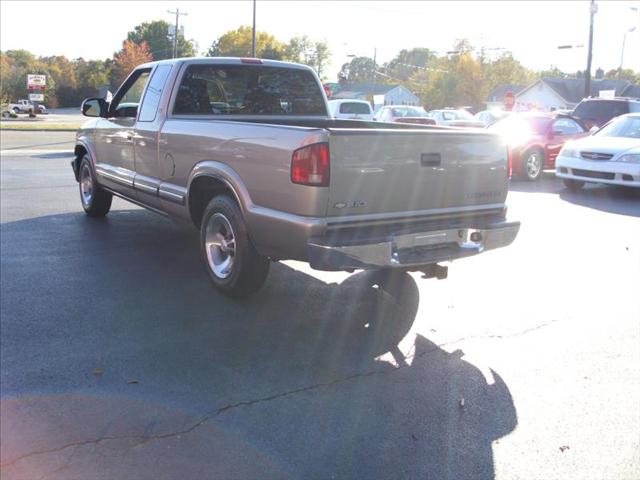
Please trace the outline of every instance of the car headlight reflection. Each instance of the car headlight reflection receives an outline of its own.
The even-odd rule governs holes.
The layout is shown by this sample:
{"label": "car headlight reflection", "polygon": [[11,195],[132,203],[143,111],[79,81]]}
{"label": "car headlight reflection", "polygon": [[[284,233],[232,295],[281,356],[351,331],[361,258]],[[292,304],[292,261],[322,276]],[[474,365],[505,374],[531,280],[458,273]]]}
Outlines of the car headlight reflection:
{"label": "car headlight reflection", "polygon": [[578,150],[570,148],[562,148],[562,149],[559,154],[561,156],[571,158],[578,158],[580,157],[579,152]]}
{"label": "car headlight reflection", "polygon": [[617,162],[632,163],[640,163],[640,154],[625,154],[620,157],[616,160]]}

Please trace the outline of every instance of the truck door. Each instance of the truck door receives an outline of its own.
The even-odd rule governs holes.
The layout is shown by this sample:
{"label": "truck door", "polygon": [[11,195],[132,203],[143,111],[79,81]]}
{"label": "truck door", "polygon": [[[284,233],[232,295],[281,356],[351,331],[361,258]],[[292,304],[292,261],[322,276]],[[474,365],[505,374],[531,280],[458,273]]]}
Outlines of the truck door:
{"label": "truck door", "polygon": [[136,70],[130,75],[114,97],[110,105],[107,118],[99,120],[96,129],[96,172],[102,184],[131,198],[136,198],[134,187],[135,168],[134,145],[134,129],[138,112],[138,107],[151,70],[150,68]]}
{"label": "truck door", "polygon": [[165,88],[169,88],[167,81],[173,65],[158,65],[152,73],[150,80],[144,94],[135,128],[134,138],[135,172],[134,186],[139,200],[146,204],[156,208],[163,208],[157,193],[161,181],[171,176],[173,172],[167,170],[165,163],[159,162],[158,153],[159,132],[166,114],[166,105],[161,105]]}

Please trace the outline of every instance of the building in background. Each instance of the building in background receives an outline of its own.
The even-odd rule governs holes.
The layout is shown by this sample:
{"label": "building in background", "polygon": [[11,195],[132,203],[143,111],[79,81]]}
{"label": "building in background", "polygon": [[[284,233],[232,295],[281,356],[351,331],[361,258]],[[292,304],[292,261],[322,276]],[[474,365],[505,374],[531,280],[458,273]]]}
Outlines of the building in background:
{"label": "building in background", "polygon": [[[547,77],[538,80],[526,87],[514,85],[497,85],[484,102],[488,109],[503,107],[504,98],[507,91],[514,91],[514,104],[513,111],[539,111],[572,110],[583,99],[584,87],[584,79],[572,79]],[[598,97],[605,94],[617,97],[625,97],[640,98],[640,86],[625,80],[618,80],[597,78],[591,80],[591,97]]]}

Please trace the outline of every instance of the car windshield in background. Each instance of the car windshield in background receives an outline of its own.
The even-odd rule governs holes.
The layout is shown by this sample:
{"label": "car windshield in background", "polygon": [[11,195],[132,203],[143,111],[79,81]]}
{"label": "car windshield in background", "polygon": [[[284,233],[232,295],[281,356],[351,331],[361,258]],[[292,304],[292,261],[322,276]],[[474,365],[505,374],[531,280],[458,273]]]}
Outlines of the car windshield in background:
{"label": "car windshield in background", "polygon": [[447,112],[453,114],[456,120],[473,120],[473,115],[472,115],[468,112],[465,110],[456,110],[458,111]]}
{"label": "car windshield in background", "polygon": [[640,116],[630,116],[626,117],[621,117],[612,121],[593,135],[595,136],[623,137],[640,139]]}
{"label": "car windshield in background", "polygon": [[371,112],[369,105],[365,103],[355,102],[351,102],[347,103],[342,103],[340,106],[340,113],[345,114],[370,114]]}
{"label": "car windshield in background", "polygon": [[232,65],[191,65],[187,69],[181,81],[173,112],[175,114],[198,115],[223,114],[252,115],[326,115],[325,103],[315,77],[310,71],[287,68],[260,66]]}
{"label": "car windshield in background", "polygon": [[428,117],[427,112],[423,108],[417,107],[405,107],[401,108],[393,108],[392,111],[394,117]]}
{"label": "car windshield in background", "polygon": [[573,115],[580,118],[588,119],[611,118],[628,113],[628,104],[623,101],[617,101],[613,100],[609,101],[605,100],[598,100],[596,101],[585,101],[579,104],[574,111]]}

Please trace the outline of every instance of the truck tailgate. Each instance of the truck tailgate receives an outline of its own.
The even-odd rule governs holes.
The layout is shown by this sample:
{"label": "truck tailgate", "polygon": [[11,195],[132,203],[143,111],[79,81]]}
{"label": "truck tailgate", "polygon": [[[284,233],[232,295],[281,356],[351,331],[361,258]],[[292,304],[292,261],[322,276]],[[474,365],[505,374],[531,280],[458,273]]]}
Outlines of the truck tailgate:
{"label": "truck tailgate", "polygon": [[330,188],[327,215],[331,217],[337,217],[372,214],[388,214],[417,215],[459,210],[465,211],[504,204],[508,190],[507,169],[507,149],[497,136],[488,133],[457,130],[389,130],[329,129],[330,165]]}

